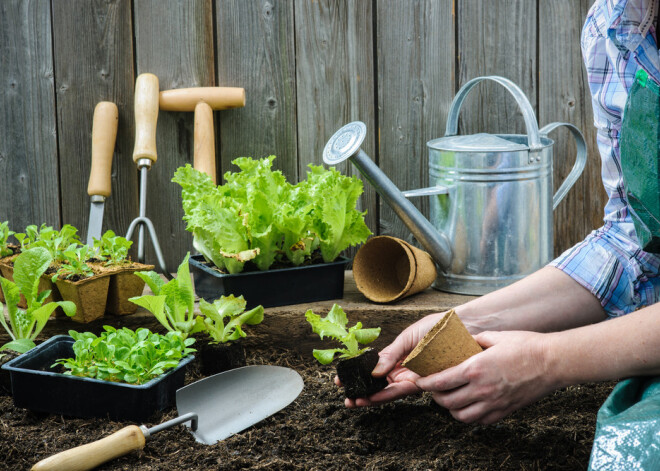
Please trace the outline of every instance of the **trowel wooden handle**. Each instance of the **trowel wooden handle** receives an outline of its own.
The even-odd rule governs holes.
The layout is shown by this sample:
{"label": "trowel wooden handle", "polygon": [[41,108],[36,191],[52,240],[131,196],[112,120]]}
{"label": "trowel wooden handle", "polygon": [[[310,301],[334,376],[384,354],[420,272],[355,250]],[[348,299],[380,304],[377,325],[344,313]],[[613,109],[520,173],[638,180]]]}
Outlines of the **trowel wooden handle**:
{"label": "trowel wooden handle", "polygon": [[211,107],[204,102],[200,102],[195,107],[194,130],[194,168],[200,171],[207,173],[211,178],[214,184],[216,184],[215,141],[215,137],[213,119],[213,111]]}
{"label": "trowel wooden handle", "polygon": [[88,187],[88,195],[98,195],[106,197],[110,196],[111,192],[111,174],[112,162],[118,126],[118,110],[116,105],[111,102],[99,102],[95,108],[93,117],[92,136],[92,162]]}
{"label": "trowel wooden handle", "polygon": [[195,88],[177,89],[167,90],[160,93],[160,109],[170,111],[193,111],[198,103],[202,102],[206,103],[214,110],[221,110],[245,106],[245,89],[236,87],[197,87]]}
{"label": "trowel wooden handle", "polygon": [[45,471],[58,470],[77,471],[90,470],[105,462],[124,455],[132,451],[142,449],[145,444],[145,438],[139,426],[132,425],[126,427],[103,439],[68,450],[49,457],[35,464],[30,470],[35,471]]}
{"label": "trowel wooden handle", "polygon": [[159,80],[154,74],[144,73],[137,76],[135,91],[135,124],[136,132],[133,159],[136,163],[141,159],[147,158],[153,162],[157,161],[156,141],[156,129],[159,106]]}

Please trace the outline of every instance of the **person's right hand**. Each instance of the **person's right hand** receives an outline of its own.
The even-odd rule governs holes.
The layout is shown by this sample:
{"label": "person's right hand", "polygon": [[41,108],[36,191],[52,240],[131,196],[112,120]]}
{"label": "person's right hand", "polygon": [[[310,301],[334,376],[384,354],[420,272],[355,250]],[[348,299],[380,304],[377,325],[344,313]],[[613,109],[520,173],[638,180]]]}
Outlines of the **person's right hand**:
{"label": "person's right hand", "polygon": [[[379,352],[379,361],[372,373],[376,377],[386,376],[389,384],[386,388],[366,398],[346,399],[345,406],[349,408],[370,406],[392,401],[405,396],[417,393],[421,391],[414,382],[420,377],[400,364],[414,348],[428,331],[443,317],[445,313],[435,313],[424,317],[401,332],[392,343]],[[340,385],[339,379],[335,377],[335,384]]]}

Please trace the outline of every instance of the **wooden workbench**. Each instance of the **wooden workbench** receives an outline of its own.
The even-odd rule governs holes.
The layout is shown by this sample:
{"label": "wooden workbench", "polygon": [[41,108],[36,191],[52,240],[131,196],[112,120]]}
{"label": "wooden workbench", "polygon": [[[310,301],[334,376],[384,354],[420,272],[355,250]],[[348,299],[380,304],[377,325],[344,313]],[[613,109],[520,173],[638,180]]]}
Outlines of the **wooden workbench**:
{"label": "wooden workbench", "polygon": [[[312,331],[303,314],[309,309],[320,315],[325,315],[335,302],[348,314],[349,326],[361,321],[365,327],[381,327],[381,336],[372,346],[380,349],[392,341],[401,330],[427,314],[446,310],[468,301],[474,297],[441,292],[431,288],[395,303],[387,304],[376,304],[368,300],[358,291],[351,271],[347,271],[345,276],[344,297],[340,299],[269,308],[265,309],[264,321],[256,326],[245,327],[247,344],[269,342],[276,347],[297,349],[302,353],[311,352],[311,348],[323,348],[329,341],[322,341]],[[133,329],[144,327],[156,332],[164,332],[163,328],[152,314],[140,307],[136,313],[124,316],[107,315],[88,324],[77,323],[65,317],[51,318],[38,338],[43,340],[57,334],[66,334],[70,329],[81,331],[101,332],[103,325],[110,325],[117,328],[126,327]],[[0,345],[10,340],[4,330],[0,335]],[[149,292],[147,287],[145,294]]]}

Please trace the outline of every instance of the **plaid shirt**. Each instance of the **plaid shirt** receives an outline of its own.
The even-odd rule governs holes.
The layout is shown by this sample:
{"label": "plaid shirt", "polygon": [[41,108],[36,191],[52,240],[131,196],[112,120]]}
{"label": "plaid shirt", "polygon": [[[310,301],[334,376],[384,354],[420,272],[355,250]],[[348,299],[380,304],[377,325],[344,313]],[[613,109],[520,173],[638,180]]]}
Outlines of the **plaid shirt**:
{"label": "plaid shirt", "polygon": [[602,162],[602,180],[609,199],[605,207],[604,226],[590,234],[584,241],[567,251],[551,263],[568,274],[599,298],[609,316],[619,316],[660,300],[660,257],[640,250],[628,208],[620,163],[619,140],[624,106],[638,70],[643,68],[653,81],[660,83],[660,60],[655,38],[655,20],[658,13],[658,0],[597,0],[591,8],[582,31],[581,45],[593,102],[594,120],[598,132],[597,142]]}

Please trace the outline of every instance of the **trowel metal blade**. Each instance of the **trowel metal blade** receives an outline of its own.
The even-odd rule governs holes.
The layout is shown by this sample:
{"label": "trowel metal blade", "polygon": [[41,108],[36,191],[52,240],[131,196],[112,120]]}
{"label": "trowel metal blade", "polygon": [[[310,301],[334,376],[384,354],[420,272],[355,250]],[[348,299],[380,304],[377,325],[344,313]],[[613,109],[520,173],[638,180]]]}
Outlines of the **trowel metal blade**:
{"label": "trowel metal blade", "polygon": [[208,377],[177,390],[176,403],[179,416],[194,411],[198,416],[198,426],[196,431],[191,431],[198,442],[210,445],[248,428],[284,408],[297,398],[304,386],[302,378],[296,371],[289,368],[267,365],[257,365],[234,369]]}
{"label": "trowel metal blade", "polygon": [[91,247],[95,238],[100,240],[102,235],[102,229],[104,209],[104,197],[99,201],[92,201],[90,205],[90,211],[87,234],[86,244]]}

